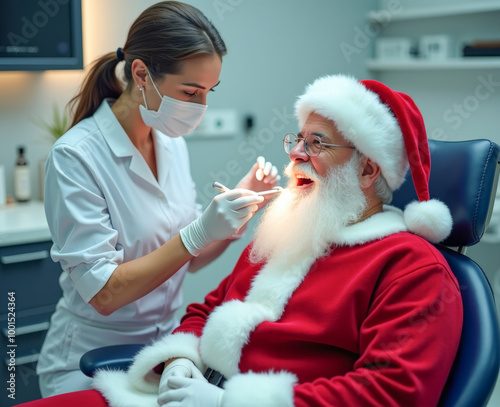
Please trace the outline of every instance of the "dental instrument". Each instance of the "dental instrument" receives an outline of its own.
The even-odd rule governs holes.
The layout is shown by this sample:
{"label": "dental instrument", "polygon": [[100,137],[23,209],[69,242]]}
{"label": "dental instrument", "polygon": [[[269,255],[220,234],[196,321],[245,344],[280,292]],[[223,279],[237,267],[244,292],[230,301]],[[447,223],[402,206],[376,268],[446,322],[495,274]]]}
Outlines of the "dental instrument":
{"label": "dental instrument", "polygon": [[[273,187],[273,189],[265,191],[257,192],[257,195],[262,196],[280,193],[283,191],[283,187],[275,186],[277,187]],[[222,192],[225,192],[231,190],[219,182],[215,181],[212,186],[216,189]]]}
{"label": "dental instrument", "polygon": [[262,196],[273,194],[280,193],[284,190],[282,189],[284,188],[277,186],[270,190],[259,192],[257,192],[257,195]]}
{"label": "dental instrument", "polygon": [[220,191],[221,192],[225,192],[231,190],[222,184],[216,181],[213,184],[213,188],[214,188]]}

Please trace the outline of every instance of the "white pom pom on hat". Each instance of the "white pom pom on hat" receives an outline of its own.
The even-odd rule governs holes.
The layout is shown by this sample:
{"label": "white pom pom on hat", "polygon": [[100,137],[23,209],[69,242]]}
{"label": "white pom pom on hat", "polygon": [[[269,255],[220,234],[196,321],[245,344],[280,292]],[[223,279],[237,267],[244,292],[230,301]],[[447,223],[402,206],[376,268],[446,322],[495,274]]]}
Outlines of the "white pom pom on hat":
{"label": "white pom pom on hat", "polygon": [[435,199],[431,199],[426,201],[414,201],[408,204],[404,211],[404,219],[407,226],[410,231],[420,236],[433,243],[437,243],[445,239],[449,234],[451,230],[452,222],[451,216],[448,207],[441,201]]}
{"label": "white pom pom on hat", "polygon": [[334,122],[344,137],[355,145],[358,150],[378,164],[390,188],[395,191],[403,182],[409,165],[418,200],[407,205],[404,212],[405,222],[409,231],[423,237],[434,244],[445,239],[450,234],[453,222],[448,208],[444,203],[435,199],[430,199],[428,187],[431,163],[427,137],[423,118],[418,108],[410,96],[392,89],[380,82],[373,80],[358,81],[352,77],[343,75],[332,75],[320,78],[307,87],[305,93],[299,97],[295,105],[295,112],[301,128],[311,113],[316,113]]}

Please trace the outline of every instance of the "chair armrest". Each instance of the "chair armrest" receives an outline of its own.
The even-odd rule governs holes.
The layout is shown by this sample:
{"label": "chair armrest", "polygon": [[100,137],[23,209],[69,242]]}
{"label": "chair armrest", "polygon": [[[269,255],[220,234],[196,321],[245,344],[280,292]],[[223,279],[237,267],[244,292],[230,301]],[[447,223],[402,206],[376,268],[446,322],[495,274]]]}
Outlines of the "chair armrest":
{"label": "chair armrest", "polygon": [[87,377],[92,377],[97,369],[108,369],[127,370],[132,363],[135,356],[145,345],[143,344],[122,344],[94,349],[85,353],[80,360],[80,369]]}

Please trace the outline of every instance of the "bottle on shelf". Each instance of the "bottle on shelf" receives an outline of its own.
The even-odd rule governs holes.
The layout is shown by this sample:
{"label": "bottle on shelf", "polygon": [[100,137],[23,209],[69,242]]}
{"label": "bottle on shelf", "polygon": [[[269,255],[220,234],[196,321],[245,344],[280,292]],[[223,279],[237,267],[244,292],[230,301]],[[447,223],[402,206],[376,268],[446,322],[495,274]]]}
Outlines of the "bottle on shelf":
{"label": "bottle on shelf", "polygon": [[24,155],[25,149],[24,147],[18,147],[18,154],[15,166],[14,173],[14,195],[15,199],[19,202],[25,202],[31,200],[31,192],[30,171],[28,163],[26,160]]}

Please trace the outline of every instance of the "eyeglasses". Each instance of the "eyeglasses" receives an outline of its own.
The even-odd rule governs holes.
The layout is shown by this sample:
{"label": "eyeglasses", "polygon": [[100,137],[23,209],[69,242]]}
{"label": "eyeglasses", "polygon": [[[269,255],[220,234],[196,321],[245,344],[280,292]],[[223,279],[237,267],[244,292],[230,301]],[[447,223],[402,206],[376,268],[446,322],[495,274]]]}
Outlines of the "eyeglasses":
{"label": "eyeglasses", "polygon": [[336,148],[348,148],[353,149],[356,147],[350,146],[342,146],[340,145],[323,143],[320,137],[315,135],[309,135],[305,138],[299,137],[293,133],[289,133],[285,135],[283,141],[284,145],[284,149],[287,154],[290,154],[291,150],[299,143],[304,140],[304,145],[306,154],[311,157],[318,156],[322,150],[323,146],[331,147]]}

